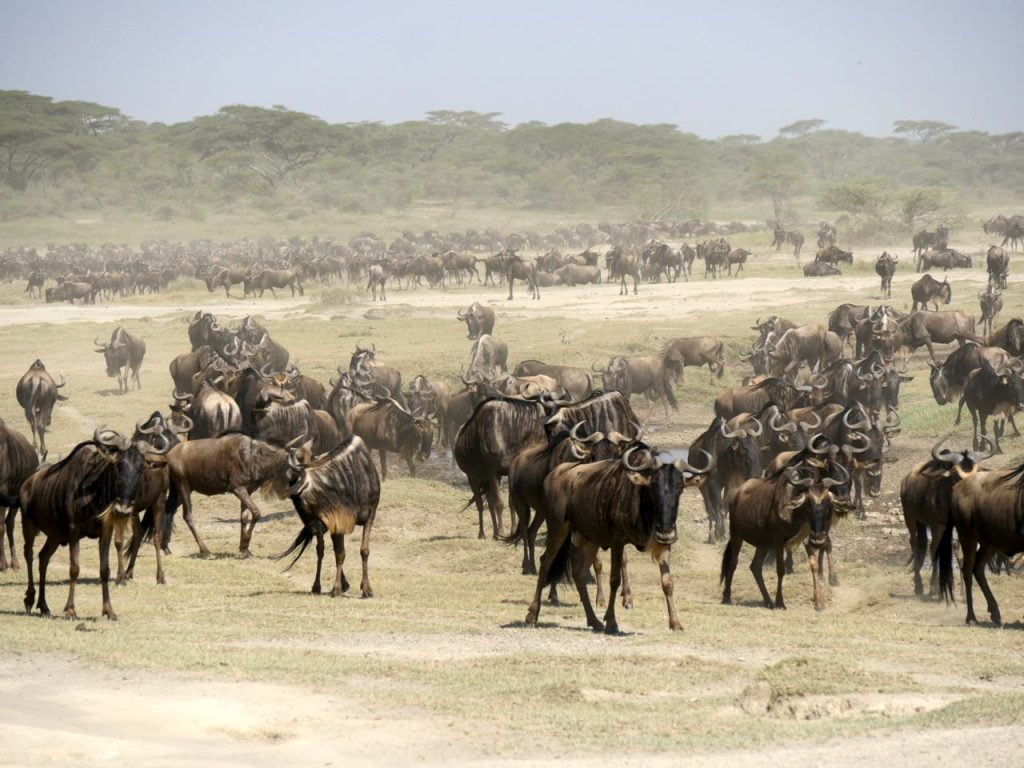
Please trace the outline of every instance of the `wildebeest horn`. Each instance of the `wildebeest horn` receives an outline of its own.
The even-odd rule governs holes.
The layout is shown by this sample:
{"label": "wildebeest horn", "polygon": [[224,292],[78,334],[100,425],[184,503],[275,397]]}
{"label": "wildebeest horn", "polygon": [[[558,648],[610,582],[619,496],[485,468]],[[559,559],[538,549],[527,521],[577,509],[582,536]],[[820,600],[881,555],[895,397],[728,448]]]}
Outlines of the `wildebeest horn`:
{"label": "wildebeest horn", "polygon": [[643,430],[639,424],[631,421],[630,424],[633,428],[634,434],[631,439],[638,442],[642,440],[644,434]]}
{"label": "wildebeest horn", "polygon": [[[891,406],[888,408],[886,421],[883,429],[887,432],[895,430],[898,428],[901,422],[900,414],[896,408]],[[890,424],[890,415],[895,417],[895,421]]]}
{"label": "wildebeest horn", "polygon": [[851,443],[847,442],[842,447],[843,451],[849,454],[857,454],[862,453],[870,449],[871,445],[870,439],[863,432],[857,431],[852,431],[848,437],[848,439],[853,438],[862,441],[863,445],[858,448],[854,447]]}
{"label": "wildebeest horn", "polygon": [[836,462],[835,467],[840,470],[845,477],[841,478],[826,478],[822,480],[822,485],[826,488],[828,488],[839,485],[844,485],[850,481],[850,474],[842,464]]}
{"label": "wildebeest horn", "polygon": [[123,445],[123,440],[117,431],[103,425],[95,429],[93,437],[93,441],[102,445],[122,449]]}
{"label": "wildebeest horn", "polygon": [[747,436],[752,437],[759,437],[763,432],[763,426],[761,422],[755,417],[751,416],[749,420],[753,422],[754,427],[747,431]]}
{"label": "wildebeest horn", "polygon": [[186,424],[183,426],[176,426],[172,421],[169,426],[171,430],[177,434],[186,434],[194,428],[194,422],[188,415],[181,413],[178,417]]}
{"label": "wildebeest horn", "polygon": [[[830,448],[828,438],[822,433],[815,433],[809,440],[807,444],[807,449],[812,453],[819,455],[828,453]],[[821,448],[816,447],[816,443],[818,443],[819,439],[824,442]]]}
{"label": "wildebeest horn", "polygon": [[993,442],[986,436],[981,436],[980,441],[985,444],[987,444],[988,447],[979,452],[972,451],[967,454],[974,462],[984,461],[993,455]]}
{"label": "wildebeest horn", "polygon": [[137,431],[143,434],[153,434],[159,430],[159,424],[154,424],[152,428],[147,429],[143,427],[147,419],[143,418],[138,420],[136,424],[136,431]]}
{"label": "wildebeest horn", "polygon": [[679,459],[674,462],[674,466],[681,472],[688,472],[694,475],[699,475],[708,474],[713,468],[715,464],[715,460],[713,456],[705,450],[701,449],[700,451],[706,458],[706,463],[704,468],[695,468],[684,459]]}
{"label": "wildebeest horn", "polygon": [[769,419],[769,425],[775,432],[786,432],[791,433],[797,430],[797,425],[791,422],[786,421],[785,423],[779,424],[778,422],[782,421],[782,416],[776,408],[775,412]]}
{"label": "wildebeest horn", "polygon": [[943,444],[949,438],[952,433],[948,433],[938,439],[931,449],[931,455],[935,460],[945,462],[951,462],[955,465],[960,463],[964,457],[961,454],[947,450],[939,450]]}
{"label": "wildebeest horn", "polygon": [[61,383],[55,383],[55,388],[59,389],[60,388],[64,387],[66,383],[64,378],[63,375],[59,374],[60,382]]}
{"label": "wildebeest horn", "polygon": [[168,452],[172,446],[169,438],[161,432],[153,435],[153,439],[161,441],[162,444],[159,448],[150,441],[150,446],[155,453],[160,454],[164,454]]}
{"label": "wildebeest horn", "polygon": [[727,431],[726,426],[727,421],[723,420],[720,425],[720,432],[723,437],[727,439],[734,439],[738,437],[745,437],[747,433],[743,430]]}
{"label": "wildebeest horn", "polygon": [[761,330],[762,321],[760,317],[756,320],[756,325],[751,327],[752,330]]}
{"label": "wildebeest horn", "polygon": [[172,393],[172,397],[176,400],[187,401],[191,401],[195,396],[191,393],[179,393],[176,388]]}
{"label": "wildebeest horn", "polygon": [[815,481],[814,477],[801,478],[796,468],[792,468],[787,474],[787,479],[790,484],[799,487],[810,487]]}
{"label": "wildebeest horn", "polygon": [[828,378],[822,374],[818,373],[809,378],[808,382],[813,388],[820,389],[828,385]]}
{"label": "wildebeest horn", "polygon": [[842,422],[845,427],[850,430],[859,430],[871,426],[870,421],[866,418],[860,421],[855,424],[850,422],[850,417],[855,410],[851,408],[847,410],[847,411],[843,416]]}
{"label": "wildebeest horn", "polygon": [[819,428],[823,422],[823,420],[819,413],[813,411],[809,414],[816,419],[818,423],[812,424],[809,422],[799,422],[798,425],[801,430],[808,432]]}
{"label": "wildebeest horn", "polygon": [[259,373],[262,378],[270,378],[273,372],[269,370],[273,364],[269,362],[263,366],[259,369]]}
{"label": "wildebeest horn", "polygon": [[465,312],[461,310],[457,311],[457,316],[458,320],[463,321],[465,321],[468,317],[468,313]]}
{"label": "wildebeest horn", "polygon": [[631,464],[630,459],[631,455],[636,451],[642,449],[646,451],[642,446],[636,445],[628,449],[622,456],[621,460],[623,464],[628,470],[635,471],[642,471],[655,467],[655,461],[648,451],[646,458],[640,465],[635,465]]}
{"label": "wildebeest horn", "polygon": [[603,373],[607,371],[607,368],[598,367],[596,363],[592,363],[591,367],[593,371],[599,373]]}
{"label": "wildebeest horn", "polygon": [[94,338],[94,345],[100,349],[101,350],[106,350],[107,346],[109,346],[105,343],[102,343],[98,341],[98,340]]}

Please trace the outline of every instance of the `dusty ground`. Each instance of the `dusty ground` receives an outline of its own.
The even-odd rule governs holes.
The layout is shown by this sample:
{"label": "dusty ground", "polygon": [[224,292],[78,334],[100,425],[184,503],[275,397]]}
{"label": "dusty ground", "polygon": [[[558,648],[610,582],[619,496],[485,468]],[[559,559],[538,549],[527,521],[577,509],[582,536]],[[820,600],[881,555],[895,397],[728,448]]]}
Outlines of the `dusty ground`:
{"label": "dusty ground", "polygon": [[[0,765],[99,764],[122,759],[144,764],[461,764],[755,765],[793,759],[847,765],[914,765],[1014,758],[1024,742],[1023,584],[1018,576],[992,577],[1009,627],[962,627],[963,606],[914,599],[896,490],[902,476],[951,425],[952,413],[931,401],[923,356],[916,355],[903,397],[904,430],[866,522],[846,521],[834,535],[841,579],[824,614],[813,612],[805,565],[786,581],[787,613],[757,608],[745,552],[733,586],[737,605],[718,604],[719,545],[706,545],[699,495],[684,494],[673,566],[684,633],[669,634],[655,568],[641,555],[630,560],[637,606],[619,614],[622,637],[590,635],[575,596],[564,588],[562,606],[544,606],[538,631],[521,627],[534,580],[518,573],[519,554],[475,536],[475,515],[463,510],[467,490],[445,456],[434,456],[414,479],[392,459],[372,543],[373,600],[315,598],[308,594],[313,564],[311,552],[289,573],[269,557],[291,542],[297,525],[287,502],[266,499],[251,561],[236,561],[238,507],[222,499],[197,498],[199,524],[217,558],[200,561],[183,525],[177,532],[165,587],[152,584],[152,555],[144,551],[135,582],[113,592],[119,623],[100,621],[95,543],[84,544],[78,623],[28,618],[21,611],[25,570],[0,572]],[[616,353],[651,354],[669,336],[713,333],[725,339],[730,366],[724,382],[709,383],[706,371],[687,371],[678,414],[639,404],[653,439],[666,448],[684,445],[708,424],[714,393],[744,373],[735,353],[747,346],[754,317],[774,313],[817,322],[839,301],[878,302],[877,280],[866,261],[838,280],[804,280],[790,258],[760,253],[742,279],[640,287],[640,296],[618,297],[615,286],[547,290],[540,301],[505,300],[506,288],[392,291],[388,304],[332,302],[314,286],[305,299],[229,300],[194,288],[111,306],[70,307],[25,303],[11,286],[11,304],[0,307],[0,416],[20,430],[24,420],[13,398],[14,383],[35,356],[67,377],[70,400],[57,408],[50,445],[60,455],[104,421],[127,431],[136,418],[168,403],[167,361],[186,348],[185,317],[200,306],[226,321],[257,311],[308,372],[324,381],[358,341],[375,341],[382,358],[403,370],[456,377],[470,346],[452,311],[478,298],[493,303],[513,359],[534,357],[586,365]],[[141,392],[117,397],[89,343],[121,321],[145,337],[149,348]],[[984,271],[953,272],[954,307],[975,311]],[[66,590],[66,554],[60,552],[51,565],[52,606],[59,609]],[[895,305],[905,306],[915,275],[903,264],[894,284]],[[1019,282],[1007,292],[1004,318],[1023,312]],[[1024,441],[1008,438],[1003,463],[1017,460]],[[970,435],[969,423],[952,434],[958,444]]]}

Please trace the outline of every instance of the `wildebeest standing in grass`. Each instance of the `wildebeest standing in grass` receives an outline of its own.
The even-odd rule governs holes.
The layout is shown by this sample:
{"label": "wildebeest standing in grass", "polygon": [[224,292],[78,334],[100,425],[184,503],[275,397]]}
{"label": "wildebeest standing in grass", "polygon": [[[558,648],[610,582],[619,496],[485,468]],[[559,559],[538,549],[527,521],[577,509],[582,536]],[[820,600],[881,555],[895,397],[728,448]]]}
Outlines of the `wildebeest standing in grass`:
{"label": "wildebeest standing in grass", "polygon": [[120,326],[113,331],[109,343],[104,344],[95,339],[96,352],[104,355],[108,377],[117,377],[120,394],[126,394],[129,389],[130,383],[134,383],[137,389],[142,389],[139,374],[146,350],[145,341]]}
{"label": "wildebeest standing in grass", "polygon": [[493,334],[495,322],[495,311],[491,308],[483,305],[479,302],[474,302],[464,311],[460,310],[457,314],[458,320],[467,323],[468,336],[469,340],[475,340],[483,335]]}
{"label": "wildebeest standing in grass", "polygon": [[[28,585],[24,601],[26,611],[31,611],[34,603],[43,616],[50,613],[45,594],[47,568],[52,554],[62,545],[69,546],[70,580],[68,597],[64,612],[65,618],[77,619],[74,600],[79,570],[79,545],[81,537],[99,538],[100,568],[103,602],[102,614],[110,619],[116,619],[109,596],[109,554],[110,544],[118,529],[124,530],[130,523],[133,505],[146,460],[141,448],[111,430],[98,428],[91,440],[79,444],[59,463],[39,470],[25,481],[20,492],[25,559],[28,572]],[[34,539],[39,532],[47,536],[39,555],[39,589],[37,603],[33,567]]]}
{"label": "wildebeest standing in grass", "polygon": [[333,450],[307,463],[302,463],[292,451],[288,457],[288,494],[303,525],[302,529],[290,547],[278,557],[283,558],[299,550],[289,568],[300,558],[311,540],[316,539],[317,566],[311,593],[321,593],[321,573],[325,547],[324,534],[330,535],[335,556],[336,572],[331,597],[339,596],[350,588],[342,570],[345,558],[345,537],[358,525],[363,528],[360,551],[362,562],[361,596],[368,599],[374,595],[368,575],[369,540],[380,497],[381,481],[373,464],[370,451],[358,436],[352,436]]}
{"label": "wildebeest standing in grass", "polygon": [[[540,565],[536,589],[526,617],[526,624],[536,627],[543,588],[571,572],[586,613],[588,626],[596,631],[618,632],[615,610],[616,596],[621,583],[624,550],[627,543],[649,553],[658,564],[668,612],[670,630],[682,630],[673,599],[673,582],[669,567],[671,546],[677,538],[676,525],[680,497],[684,488],[701,482],[714,463],[706,453],[706,465],[699,470],[682,459],[665,463],[655,450],[639,445],[627,449],[620,458],[585,464],[560,464],[544,480],[548,537]],[[586,586],[586,577],[600,548],[611,549],[610,590],[603,624],[595,615]]]}
{"label": "wildebeest standing in grass", "polygon": [[37,358],[16,385],[16,397],[19,404],[23,409],[30,428],[33,448],[39,449],[41,458],[45,461],[48,451],[45,442],[45,433],[51,422],[54,404],[58,401],[67,401],[67,396],[61,395],[58,390],[65,386],[64,377],[60,376],[60,383],[56,383],[47,371],[42,361]]}
{"label": "wildebeest standing in grass", "polygon": [[875,265],[875,270],[881,279],[881,291],[884,298],[891,298],[891,289],[892,281],[899,259],[897,256],[892,256],[884,251],[877,259]]}
{"label": "wildebeest standing in grass", "polygon": [[249,547],[255,525],[262,515],[250,496],[257,488],[281,497],[285,495],[282,487],[290,446],[276,447],[240,433],[229,433],[218,437],[187,441],[171,447],[166,457],[170,473],[170,490],[166,510],[165,541],[169,541],[173,517],[179,503],[182,505],[184,518],[203,556],[209,556],[210,552],[200,537],[192,519],[192,504],[191,495],[193,491],[209,496],[231,493],[240,501],[240,540],[239,551],[243,557],[251,554]]}
{"label": "wildebeest standing in grass", "polygon": [[3,540],[5,529],[11,552],[10,567],[17,570],[18,564],[14,540],[14,530],[17,511],[20,503],[19,498],[20,489],[24,481],[37,470],[39,463],[38,455],[28,440],[20,433],[10,428],[0,418],[0,571],[6,570],[8,566]]}
{"label": "wildebeest standing in grass", "polygon": [[662,399],[666,418],[669,406],[678,411],[670,371],[661,356],[628,357],[618,356],[611,359],[607,367],[602,368],[592,364],[592,370],[602,374],[603,388],[607,391],[619,391],[628,402],[633,394],[644,394],[651,401]]}
{"label": "wildebeest standing in grass", "polygon": [[513,370],[513,377],[549,376],[554,379],[561,388],[576,402],[587,399],[593,391],[593,377],[585,369],[573,366],[551,365],[535,360],[527,360],[519,363]]}
{"label": "wildebeest standing in grass", "polygon": [[929,274],[925,274],[911,286],[911,294],[913,302],[912,311],[917,311],[919,307],[923,310],[927,310],[929,302],[935,305],[935,310],[938,311],[939,301],[948,305],[951,301],[951,287],[948,282],[948,278],[940,282]]}
{"label": "wildebeest standing in grass", "polygon": [[380,458],[382,479],[386,481],[386,452],[398,453],[406,462],[410,475],[416,476],[414,458],[424,463],[430,456],[433,434],[433,427],[427,415],[413,416],[394,399],[381,398],[373,402],[354,405],[347,415],[348,432],[359,436],[370,450],[377,450]]}
{"label": "wildebeest standing in grass", "polygon": [[995,319],[1002,310],[1003,304],[1000,291],[993,288],[991,283],[987,290],[978,294],[980,304],[982,332],[986,337],[991,334],[993,325]]}
{"label": "wildebeest standing in grass", "polygon": [[706,364],[712,377],[723,378],[725,367],[722,342],[714,337],[702,336],[700,337],[675,337],[666,342],[661,351],[661,356],[664,367],[678,376],[681,382],[684,378],[684,368],[688,366],[700,367]]}

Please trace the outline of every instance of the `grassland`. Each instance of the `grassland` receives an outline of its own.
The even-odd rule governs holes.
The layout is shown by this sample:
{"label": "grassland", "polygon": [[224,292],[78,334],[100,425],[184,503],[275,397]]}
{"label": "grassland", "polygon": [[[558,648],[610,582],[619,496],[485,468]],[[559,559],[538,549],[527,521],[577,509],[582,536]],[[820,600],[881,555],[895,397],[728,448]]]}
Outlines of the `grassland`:
{"label": "grassland", "polygon": [[[700,494],[684,494],[672,564],[683,633],[669,633],[655,566],[634,552],[630,565],[637,607],[619,614],[622,637],[591,635],[575,596],[563,589],[563,605],[542,607],[540,629],[522,627],[534,580],[518,573],[519,556],[506,546],[476,539],[475,513],[463,509],[468,490],[446,456],[434,456],[414,479],[398,466],[386,482],[371,546],[372,600],[311,596],[313,558],[308,554],[291,572],[269,557],[287,547],[298,528],[287,501],[265,500],[251,560],[236,560],[238,505],[223,498],[198,499],[198,523],[217,558],[202,560],[183,525],[174,537],[166,587],[153,584],[153,554],[144,551],[134,583],[114,590],[118,623],[101,621],[95,545],[83,545],[82,624],[28,617],[21,610],[25,570],[0,572],[0,630],[4,651],[29,660],[14,670],[60,668],[59,684],[89,685],[112,668],[159,700],[154,678],[201,688],[208,685],[278,686],[276,696],[330,695],[345,709],[336,722],[368,713],[395,726],[379,745],[378,761],[481,763],[515,757],[528,764],[561,756],[591,763],[718,755],[726,765],[796,745],[832,745],[834,763],[847,764],[873,742],[924,733],[962,749],[986,729],[1018,744],[1024,699],[1024,588],[1018,575],[991,578],[1009,627],[963,627],[963,607],[914,599],[897,492],[899,480],[952,423],[952,409],[936,406],[929,393],[924,357],[916,356],[902,395],[903,431],[866,521],[846,521],[834,535],[841,585],[832,590],[828,611],[816,615],[804,565],[786,580],[788,612],[770,612],[757,607],[746,551],[734,585],[735,605],[719,604],[719,547],[706,545]],[[359,290],[312,286],[306,300],[227,301],[183,280],[165,294],[125,299],[118,307],[40,307],[20,296],[21,285],[0,286],[0,414],[12,427],[25,427],[13,395],[16,380],[36,356],[67,378],[70,400],[56,408],[50,447],[61,455],[103,422],[127,431],[136,419],[169,403],[168,361],[187,346],[186,317],[199,307],[213,308],[224,321],[258,313],[306,372],[324,381],[360,342],[375,341],[380,359],[399,367],[407,380],[417,373],[455,378],[470,349],[453,310],[479,298],[498,308],[497,334],[509,344],[512,359],[536,358],[588,366],[613,354],[652,352],[670,336],[712,333],[726,340],[729,386],[744,372],[737,353],[748,346],[754,316],[777,313],[798,321],[820,321],[839,301],[879,302],[867,248],[841,279],[805,280],[790,257],[765,253],[762,240],[743,279],[641,287],[639,296],[618,297],[615,286],[547,290],[539,303],[522,296],[505,302],[505,289],[453,288],[443,292],[393,291],[387,304],[372,305]],[[703,371],[687,370],[679,411],[666,418],[660,407],[639,406],[653,442],[667,448],[685,444],[707,425],[718,386]],[[90,342],[108,335],[120,318],[148,342],[142,391],[118,396]],[[292,724],[269,740],[243,729],[242,738],[266,758],[310,733]],[[984,272],[953,273],[954,306],[974,311]],[[60,606],[67,574],[64,552],[53,559],[51,605]],[[897,307],[906,303],[914,276],[903,263],[894,286]],[[1024,312],[1019,281],[1007,291],[1004,318]],[[1024,439],[1007,439],[1004,462],[1019,461]],[[970,420],[950,438],[959,445],[970,441]]]}

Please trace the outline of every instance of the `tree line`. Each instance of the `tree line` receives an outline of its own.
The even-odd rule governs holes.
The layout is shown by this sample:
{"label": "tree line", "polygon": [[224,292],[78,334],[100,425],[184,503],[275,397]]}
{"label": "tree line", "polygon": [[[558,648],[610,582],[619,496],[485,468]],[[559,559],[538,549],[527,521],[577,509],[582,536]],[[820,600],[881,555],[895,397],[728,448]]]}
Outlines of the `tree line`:
{"label": "tree line", "polygon": [[374,122],[331,124],[316,116],[277,106],[228,105],[215,113],[172,125],[133,120],[116,108],[83,101],[60,101],[23,91],[0,91],[0,214],[6,219],[112,209],[138,215],[203,218],[208,211],[250,209],[271,213],[295,209],[365,213],[384,210],[399,212],[423,203],[446,206],[502,206],[551,211],[617,215],[646,220],[712,217],[727,208],[794,223],[810,209],[845,213],[861,226],[910,228],[959,214],[968,206],[995,205],[1024,195],[1024,132],[994,135],[929,120],[897,120],[891,136],[875,137],[833,128],[820,118],[795,121],[770,138],[743,133],[708,140],[669,124],[639,125],[611,119],[550,125],[535,121],[508,126],[498,113],[436,110],[421,119],[393,124]]}

